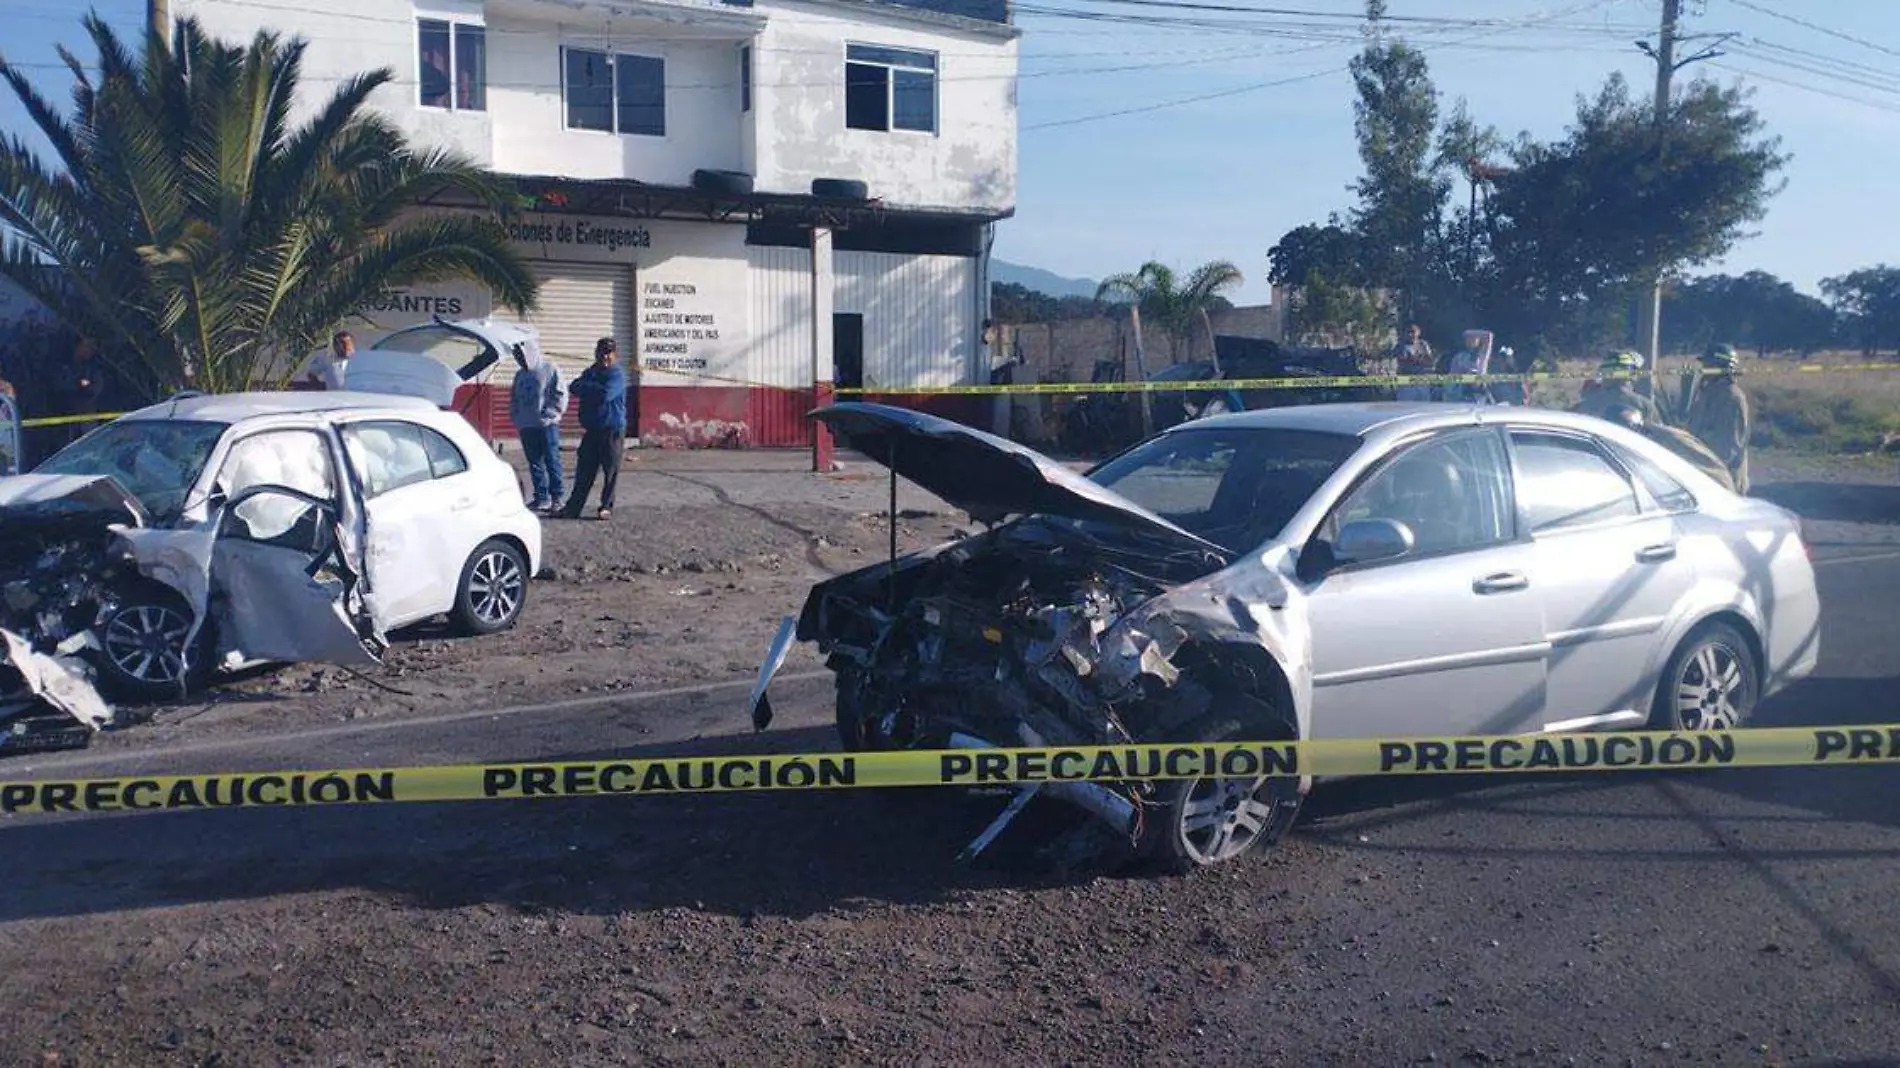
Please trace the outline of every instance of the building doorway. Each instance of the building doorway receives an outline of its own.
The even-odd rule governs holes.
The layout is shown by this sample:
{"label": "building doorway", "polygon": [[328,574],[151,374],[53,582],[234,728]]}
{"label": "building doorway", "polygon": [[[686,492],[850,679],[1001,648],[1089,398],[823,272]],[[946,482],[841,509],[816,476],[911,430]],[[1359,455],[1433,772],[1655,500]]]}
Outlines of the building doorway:
{"label": "building doorway", "polygon": [[843,389],[863,389],[864,326],[863,315],[859,313],[834,313],[833,318],[833,339],[834,357],[833,382],[835,387]]}

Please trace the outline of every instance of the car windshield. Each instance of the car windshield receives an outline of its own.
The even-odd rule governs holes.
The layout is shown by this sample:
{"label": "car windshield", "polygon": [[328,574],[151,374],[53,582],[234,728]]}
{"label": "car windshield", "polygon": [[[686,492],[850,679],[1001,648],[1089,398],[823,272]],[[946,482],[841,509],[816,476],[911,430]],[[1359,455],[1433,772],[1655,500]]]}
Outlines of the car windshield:
{"label": "car windshield", "polygon": [[1093,481],[1206,540],[1236,553],[1248,551],[1276,536],[1331,474],[1362,445],[1362,438],[1344,434],[1286,429],[1240,428],[1185,429],[1157,437],[1100,466],[1087,476]]}
{"label": "car windshield", "polygon": [[183,510],[186,495],[198,479],[215,446],[228,427],[225,423],[146,419],[128,419],[107,424],[56,453],[35,468],[36,474],[109,475],[144,507],[157,523],[174,521]]}

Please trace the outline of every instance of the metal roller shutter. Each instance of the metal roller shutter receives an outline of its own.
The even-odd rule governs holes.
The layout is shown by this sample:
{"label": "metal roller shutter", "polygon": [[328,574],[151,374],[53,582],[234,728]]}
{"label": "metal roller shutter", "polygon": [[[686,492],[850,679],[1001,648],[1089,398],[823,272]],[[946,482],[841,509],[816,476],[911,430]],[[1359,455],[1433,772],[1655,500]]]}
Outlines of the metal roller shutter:
{"label": "metal roller shutter", "polygon": [[570,378],[591,364],[594,346],[599,337],[614,336],[625,364],[633,351],[634,329],[633,267],[625,264],[534,264],[535,273],[541,284],[539,307],[530,317],[515,317],[498,308],[495,318],[524,322],[538,329],[543,351]]}

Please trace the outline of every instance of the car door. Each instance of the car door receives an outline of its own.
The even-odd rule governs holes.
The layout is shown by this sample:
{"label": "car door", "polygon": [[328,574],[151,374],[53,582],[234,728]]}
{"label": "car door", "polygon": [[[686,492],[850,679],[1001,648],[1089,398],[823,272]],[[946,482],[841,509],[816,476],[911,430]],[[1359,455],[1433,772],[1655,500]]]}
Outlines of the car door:
{"label": "car door", "polygon": [[212,483],[217,506],[215,524],[200,536],[210,537],[206,571],[208,587],[220,604],[217,656],[234,655],[241,661],[323,661],[346,664],[375,664],[384,644],[360,595],[360,556],[345,530],[335,457],[327,431],[317,427],[277,427],[246,434],[232,442]]}
{"label": "car door", "polygon": [[1653,497],[1603,440],[1587,433],[1516,427],[1509,432],[1521,522],[1533,540],[1541,581],[1539,587],[1551,650],[1547,681],[1549,712],[1540,726],[1545,730],[1627,726],[1645,721],[1652,698],[1645,670],[1673,608],[1690,591],[1696,579],[1692,563],[1676,549],[1680,534],[1676,517]]}
{"label": "car door", "polygon": [[470,544],[469,518],[476,503],[466,458],[442,433],[406,419],[384,418],[348,422],[339,427],[347,456],[361,489],[365,519],[366,569],[378,614],[394,628],[450,610]]}
{"label": "car door", "polygon": [[1536,592],[1543,578],[1533,545],[1517,536],[1507,449],[1499,432],[1490,427],[1441,432],[1398,449],[1344,496],[1315,536],[1332,544],[1345,522],[1385,518],[1404,524],[1416,539],[1410,550],[1389,559],[1335,567],[1306,585],[1314,675],[1312,730],[1315,737],[1375,737],[1518,732],[1538,722],[1544,708],[1544,623]]}

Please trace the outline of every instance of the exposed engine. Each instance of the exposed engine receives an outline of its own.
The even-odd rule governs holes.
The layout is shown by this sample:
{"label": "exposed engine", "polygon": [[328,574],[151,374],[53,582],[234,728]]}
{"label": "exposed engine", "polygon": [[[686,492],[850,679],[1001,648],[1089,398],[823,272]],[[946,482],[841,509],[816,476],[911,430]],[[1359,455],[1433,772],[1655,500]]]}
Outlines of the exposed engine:
{"label": "exposed engine", "polygon": [[1125,613],[1206,567],[1198,562],[1158,568],[1152,553],[1127,556],[1077,537],[1055,538],[1043,527],[1016,527],[972,540],[891,576],[866,576],[847,586],[822,588],[814,599],[820,643],[839,675],[840,726],[878,748],[944,744],[953,733],[969,734],[1001,744],[1109,744],[1134,738],[1127,713],[1149,695],[1128,675],[1111,685],[1099,673],[1104,633]]}

